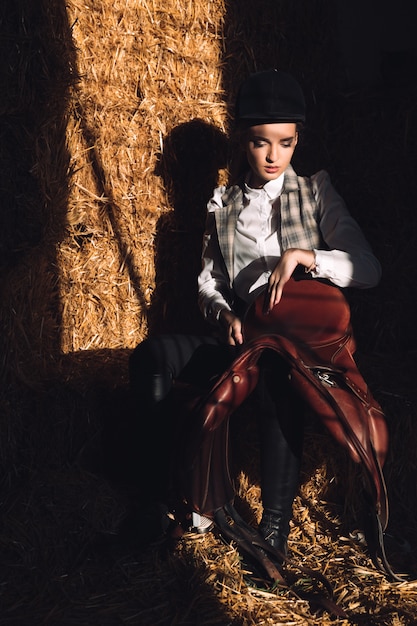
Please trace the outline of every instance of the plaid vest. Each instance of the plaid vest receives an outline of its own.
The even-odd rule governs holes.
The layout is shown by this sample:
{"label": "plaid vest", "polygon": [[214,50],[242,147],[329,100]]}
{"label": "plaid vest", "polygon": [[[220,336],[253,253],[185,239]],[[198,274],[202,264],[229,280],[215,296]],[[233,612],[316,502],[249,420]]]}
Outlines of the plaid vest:
{"label": "plaid vest", "polygon": [[[318,207],[313,194],[310,178],[297,176],[292,167],[288,166],[285,172],[283,188],[280,198],[280,226],[277,236],[282,251],[291,248],[313,249],[322,247],[323,243],[318,224]],[[245,204],[245,197],[241,185],[235,185],[226,189],[222,197],[223,206],[215,212],[216,225],[219,244],[228,273],[231,285],[233,281],[234,253],[234,241],[235,229],[239,215]]]}

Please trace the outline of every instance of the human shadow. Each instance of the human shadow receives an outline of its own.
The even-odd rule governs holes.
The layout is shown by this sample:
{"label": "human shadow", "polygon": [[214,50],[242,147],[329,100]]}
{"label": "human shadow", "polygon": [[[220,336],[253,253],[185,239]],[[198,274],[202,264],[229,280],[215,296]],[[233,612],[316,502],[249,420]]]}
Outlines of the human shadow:
{"label": "human shadow", "polygon": [[218,183],[219,171],[226,167],[228,146],[226,135],[215,125],[196,118],[177,126],[164,138],[163,151],[160,153],[155,173],[161,177],[166,191],[168,203],[172,210],[162,215],[158,220],[155,241],[155,279],[156,285],[149,311],[149,334],[166,332],[189,333],[205,333],[207,329],[197,305],[197,278],[201,265],[201,250],[206,214],[206,205]]}

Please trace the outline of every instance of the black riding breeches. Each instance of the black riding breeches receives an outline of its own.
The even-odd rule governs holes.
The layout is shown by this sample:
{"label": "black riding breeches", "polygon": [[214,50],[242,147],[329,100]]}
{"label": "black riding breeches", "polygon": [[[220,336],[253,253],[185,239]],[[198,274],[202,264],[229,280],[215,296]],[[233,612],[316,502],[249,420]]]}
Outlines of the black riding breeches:
{"label": "black riding breeches", "polygon": [[133,394],[148,406],[152,407],[167,397],[174,380],[185,382],[199,389],[208,389],[214,381],[231,363],[236,353],[235,348],[221,343],[213,337],[191,335],[169,334],[148,338],[137,346],[130,359],[130,383]]}
{"label": "black riding breeches", "polygon": [[[149,458],[153,453],[155,469],[148,468],[158,483],[164,483],[164,472],[168,471],[161,459],[167,459],[174,438],[175,422],[170,411],[164,406],[174,380],[180,380],[202,390],[208,390],[214,382],[231,364],[237,353],[237,349],[226,345],[211,337],[188,335],[162,335],[146,340],[137,346],[130,359],[130,382],[133,395],[138,399],[138,406],[145,414],[142,423],[142,453]],[[260,372],[255,398],[259,408],[257,415],[260,437],[261,477],[262,496],[264,507],[274,510],[279,506],[290,507],[297,487],[303,440],[303,410],[290,385],[287,366],[276,354],[266,353],[259,360]]]}

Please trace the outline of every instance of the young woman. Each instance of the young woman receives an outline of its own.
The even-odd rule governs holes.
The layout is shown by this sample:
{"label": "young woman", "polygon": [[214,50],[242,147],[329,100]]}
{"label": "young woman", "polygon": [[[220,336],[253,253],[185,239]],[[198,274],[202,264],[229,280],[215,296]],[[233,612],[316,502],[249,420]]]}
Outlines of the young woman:
{"label": "young woman", "polygon": [[[233,185],[216,189],[208,205],[207,226],[203,241],[202,268],[198,281],[200,308],[205,318],[214,325],[211,337],[163,336],[149,339],[138,346],[131,359],[132,386],[154,406],[168,394],[173,380],[186,374],[209,380],[227,366],[243,342],[242,317],[246,309],[262,290],[267,290],[267,309],[278,305],[290,277],[300,266],[314,278],[325,279],[338,287],[370,288],[378,283],[382,270],[362,232],[331,183],[327,172],[321,171],[308,178],[297,176],[290,163],[297,145],[300,126],[305,122],[305,102],[301,87],[291,75],[276,69],[250,75],[240,88],[236,106],[236,124],[245,165]],[[261,487],[263,510],[260,531],[272,546],[285,554],[293,501],[298,485],[303,437],[303,406],[289,386],[286,366],[277,357],[265,355],[260,361],[261,373],[257,393],[261,464]]]}

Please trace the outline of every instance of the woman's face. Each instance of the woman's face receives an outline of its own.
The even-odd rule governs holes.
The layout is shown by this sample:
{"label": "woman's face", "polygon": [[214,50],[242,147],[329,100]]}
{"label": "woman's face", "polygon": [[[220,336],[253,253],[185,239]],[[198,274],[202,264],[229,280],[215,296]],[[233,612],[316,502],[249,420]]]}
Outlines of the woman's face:
{"label": "woman's face", "polygon": [[255,188],[259,188],[269,181],[274,180],[280,176],[285,170],[290,162],[296,146],[298,138],[295,123],[268,123],[250,127],[247,132],[245,145],[247,158],[252,171],[250,185]]}

